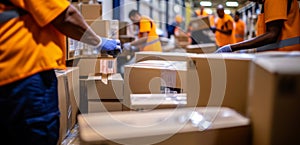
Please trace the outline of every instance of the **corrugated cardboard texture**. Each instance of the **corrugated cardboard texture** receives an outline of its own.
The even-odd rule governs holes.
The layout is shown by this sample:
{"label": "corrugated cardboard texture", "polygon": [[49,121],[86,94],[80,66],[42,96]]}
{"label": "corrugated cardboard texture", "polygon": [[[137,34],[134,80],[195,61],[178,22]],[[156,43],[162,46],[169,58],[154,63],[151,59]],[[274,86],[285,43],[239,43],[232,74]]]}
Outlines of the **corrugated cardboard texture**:
{"label": "corrugated cardboard texture", "polygon": [[88,99],[118,99],[122,100],[123,98],[123,85],[124,81],[121,75],[121,74],[118,73],[116,74],[109,75],[108,80],[108,84],[104,84],[101,80],[102,79],[100,76],[92,77],[95,75],[90,75],[86,83],[87,85],[87,90],[88,96],[87,94]]}
{"label": "corrugated cardboard texture", "polygon": [[198,104],[198,106],[223,106],[232,108],[236,110],[241,114],[246,115],[247,102],[250,67],[251,61],[251,57],[245,57],[234,54],[219,55],[211,54],[213,55],[205,54],[198,54],[198,56],[191,58],[194,60],[198,74],[198,77],[200,85]]}
{"label": "corrugated cardboard texture", "polygon": [[102,13],[102,5],[98,4],[81,4],[81,13],[84,19],[91,20],[101,19]]}
{"label": "corrugated cardboard texture", "polygon": [[253,73],[251,87],[252,88],[249,97],[250,101],[248,109],[253,126],[253,145],[293,145],[300,144],[299,136],[300,126],[298,125],[300,121],[299,113],[300,107],[299,103],[300,101],[300,75],[299,62],[300,56],[296,57],[285,55],[280,56],[270,55],[269,57],[265,56],[256,59],[253,65]]}

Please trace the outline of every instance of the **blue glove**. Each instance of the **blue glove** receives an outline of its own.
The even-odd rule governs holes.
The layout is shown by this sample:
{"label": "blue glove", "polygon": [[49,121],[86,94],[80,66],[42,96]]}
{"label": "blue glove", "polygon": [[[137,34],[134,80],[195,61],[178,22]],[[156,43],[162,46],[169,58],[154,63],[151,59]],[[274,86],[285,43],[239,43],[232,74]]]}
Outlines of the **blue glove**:
{"label": "blue glove", "polygon": [[129,42],[123,44],[123,49],[130,51],[131,49],[131,43]]}
{"label": "blue glove", "polygon": [[122,50],[120,45],[120,41],[111,39],[103,38],[98,38],[101,39],[101,43],[97,48],[98,51],[102,52],[106,52],[108,54],[114,56],[112,57],[116,57],[118,54],[122,53]]}
{"label": "blue glove", "polygon": [[222,47],[215,51],[214,53],[221,53],[232,52],[231,46],[230,45],[226,45]]}

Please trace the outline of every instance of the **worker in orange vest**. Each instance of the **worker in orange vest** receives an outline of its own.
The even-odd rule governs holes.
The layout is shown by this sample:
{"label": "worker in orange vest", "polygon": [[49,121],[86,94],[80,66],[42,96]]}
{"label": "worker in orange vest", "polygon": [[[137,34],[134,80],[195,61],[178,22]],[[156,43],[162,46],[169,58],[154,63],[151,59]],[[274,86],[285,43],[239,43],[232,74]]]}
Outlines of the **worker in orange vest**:
{"label": "worker in orange vest", "polygon": [[235,38],[236,42],[239,42],[244,41],[245,32],[245,28],[246,26],[244,21],[240,19],[240,14],[237,10],[234,17],[235,25]]}
{"label": "worker in orange vest", "polygon": [[226,14],[225,14],[223,5],[219,4],[217,7],[217,11],[218,17],[216,22],[216,26],[215,27],[211,27],[212,30],[215,34],[216,39],[216,43],[218,47],[221,47],[226,45],[235,43],[234,30],[234,21],[232,17],[230,15]]}
{"label": "worker in orange vest", "polygon": [[138,39],[132,42],[130,42],[123,44],[123,48],[127,50],[130,50],[132,45],[133,46],[138,47],[140,51],[157,51],[161,52],[162,50],[162,48],[158,34],[156,32],[156,25],[152,19],[146,16],[142,15],[136,10],[131,10],[129,13],[129,17],[133,24],[138,26],[139,30],[138,35]]}
{"label": "worker in orange vest", "polygon": [[227,45],[218,49],[215,53],[230,52],[236,51],[242,53],[252,53],[266,51],[300,51],[300,17],[299,6],[297,0],[250,0],[258,3],[263,5],[262,7],[261,14],[258,15],[257,26],[257,32],[258,36],[257,36],[250,40],[244,41],[234,44]]}

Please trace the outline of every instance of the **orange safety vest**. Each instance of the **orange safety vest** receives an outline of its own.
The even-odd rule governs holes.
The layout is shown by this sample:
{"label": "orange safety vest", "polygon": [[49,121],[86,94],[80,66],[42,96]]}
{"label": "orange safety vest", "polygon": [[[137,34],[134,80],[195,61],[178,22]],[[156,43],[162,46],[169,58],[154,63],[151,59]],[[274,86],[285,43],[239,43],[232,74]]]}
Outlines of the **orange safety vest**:
{"label": "orange safety vest", "polygon": [[67,8],[71,4],[66,0],[40,0],[36,2],[32,1],[28,2],[27,0],[11,0],[14,6],[11,6],[0,4],[0,13],[14,9],[17,7],[26,11],[29,13],[22,16],[13,18],[1,24],[0,25],[0,64],[0,86],[14,82],[39,72],[52,69],[65,69],[66,43],[66,37],[51,25],[51,21],[53,20]]}
{"label": "orange safety vest", "polygon": [[231,35],[227,35],[222,33],[218,31],[215,32],[216,42],[216,44],[220,47],[225,46],[223,45],[231,44],[235,43],[235,36],[234,29],[233,24],[234,26],[234,21],[230,15],[226,14],[225,13],[224,18],[218,18],[216,23],[216,27],[217,29],[228,30],[232,30],[232,34]]}
{"label": "orange safety vest", "polygon": [[241,20],[237,20],[239,21],[235,22],[235,36],[236,42],[239,42],[244,41],[245,29],[245,23]]}
{"label": "orange safety vest", "polygon": [[147,32],[148,34],[147,40],[145,45],[144,46],[141,50],[142,51],[157,51],[161,52],[162,50],[162,48],[159,37],[156,32],[156,26],[154,22],[149,18],[145,16],[142,16],[142,17],[139,24],[139,38],[142,38],[142,33]]}
{"label": "orange safety vest", "polygon": [[[266,51],[270,50],[287,51],[300,51],[300,16],[299,7],[297,1],[298,0],[279,0],[275,1],[265,0],[263,7],[262,13],[258,15],[257,28],[257,34],[258,36],[264,34],[266,31],[266,23],[274,20],[281,19],[285,20],[284,23],[281,34],[279,38],[278,42],[270,44],[260,47],[257,48],[257,51]],[[284,14],[283,11],[280,16],[274,15],[281,12],[280,10],[284,10]],[[287,6],[282,5],[285,2],[287,2]],[[269,6],[269,3],[273,3],[272,6],[273,7]],[[264,10],[268,10],[266,11],[264,13]],[[275,11],[278,13],[273,13]]]}

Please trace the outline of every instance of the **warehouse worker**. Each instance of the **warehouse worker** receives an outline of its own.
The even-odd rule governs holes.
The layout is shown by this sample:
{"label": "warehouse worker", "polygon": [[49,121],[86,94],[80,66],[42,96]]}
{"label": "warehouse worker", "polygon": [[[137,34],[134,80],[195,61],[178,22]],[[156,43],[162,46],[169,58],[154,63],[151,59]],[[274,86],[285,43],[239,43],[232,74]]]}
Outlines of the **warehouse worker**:
{"label": "warehouse worker", "polygon": [[260,15],[259,14],[257,23],[258,29],[257,36],[249,40],[243,41],[235,44],[227,45],[218,49],[216,53],[237,51],[239,52],[252,53],[250,52],[273,51],[300,51],[300,21],[299,8],[297,0],[251,0],[264,5]]}
{"label": "warehouse worker", "polygon": [[236,42],[239,42],[244,41],[245,31],[245,26],[246,28],[244,21],[240,19],[240,14],[237,10],[234,17],[235,25],[235,38]]}
{"label": "warehouse worker", "polygon": [[77,10],[66,0],[19,0],[3,1],[0,2],[0,98],[0,110],[1,120],[0,118],[1,141],[13,145],[56,145],[59,137],[59,124],[60,114],[58,106],[58,101],[57,80],[54,69],[65,69],[66,50],[65,35],[72,38],[94,46],[100,51],[114,51],[120,48],[117,41],[99,37],[87,24]]}
{"label": "warehouse worker", "polygon": [[133,47],[132,46],[138,47],[140,51],[157,51],[161,52],[163,50],[162,49],[159,37],[156,32],[156,25],[153,21],[153,20],[146,16],[142,16],[137,10],[131,10],[129,14],[129,17],[133,23],[133,24],[138,26],[139,30],[138,36],[138,40],[137,40],[123,44],[123,48],[127,50],[129,50]]}
{"label": "warehouse worker", "polygon": [[180,15],[176,15],[175,18],[175,19],[170,25],[169,24],[167,29],[168,37],[168,38],[172,38],[170,37],[175,34],[176,31],[179,31],[180,27],[180,26],[182,23],[183,19]]}
{"label": "warehouse worker", "polygon": [[200,5],[199,9],[195,10],[194,15],[194,17],[205,17],[210,15],[204,10],[204,6]]}
{"label": "warehouse worker", "polygon": [[219,4],[217,7],[217,11],[218,17],[216,21],[215,27],[211,27],[212,31],[215,33],[216,43],[218,47],[222,47],[222,46],[235,43],[234,30],[234,21],[230,15],[224,13],[224,9],[223,5]]}

